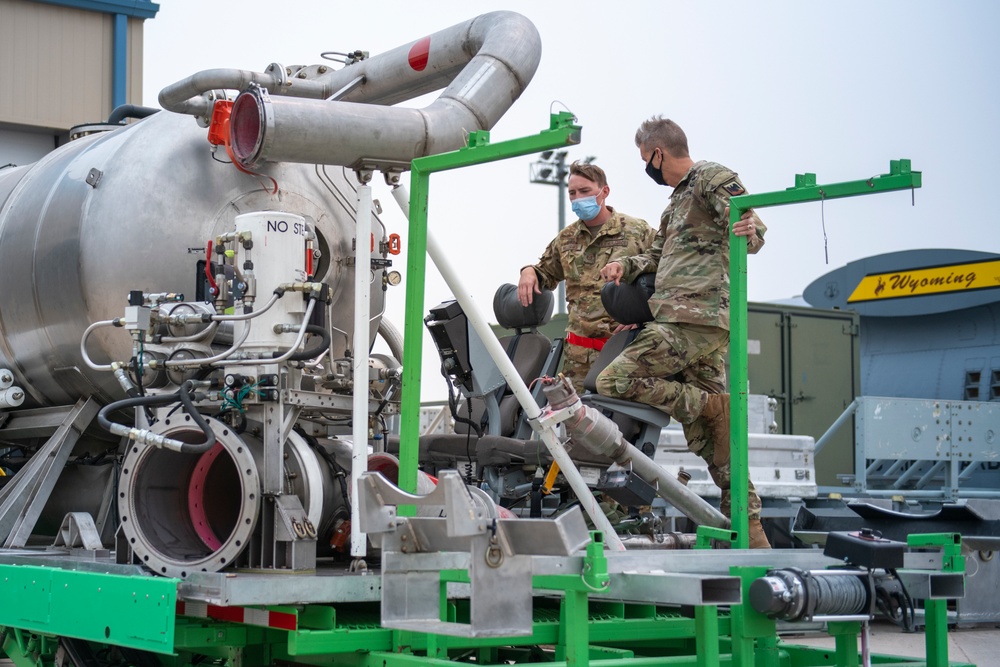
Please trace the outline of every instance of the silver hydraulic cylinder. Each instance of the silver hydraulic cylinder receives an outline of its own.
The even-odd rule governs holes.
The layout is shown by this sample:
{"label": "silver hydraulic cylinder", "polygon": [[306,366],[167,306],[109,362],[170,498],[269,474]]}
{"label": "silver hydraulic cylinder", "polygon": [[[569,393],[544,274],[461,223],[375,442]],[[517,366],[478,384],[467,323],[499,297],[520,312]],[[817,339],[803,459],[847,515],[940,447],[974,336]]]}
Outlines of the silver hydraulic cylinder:
{"label": "silver hydraulic cylinder", "polygon": [[576,444],[595,454],[609,457],[619,465],[631,469],[644,480],[654,486],[658,495],[698,524],[721,528],[730,528],[730,520],[625,439],[615,423],[592,407],[584,405],[569,381],[564,378],[550,380],[543,388],[551,411],[567,410],[570,414],[563,423],[569,438]]}

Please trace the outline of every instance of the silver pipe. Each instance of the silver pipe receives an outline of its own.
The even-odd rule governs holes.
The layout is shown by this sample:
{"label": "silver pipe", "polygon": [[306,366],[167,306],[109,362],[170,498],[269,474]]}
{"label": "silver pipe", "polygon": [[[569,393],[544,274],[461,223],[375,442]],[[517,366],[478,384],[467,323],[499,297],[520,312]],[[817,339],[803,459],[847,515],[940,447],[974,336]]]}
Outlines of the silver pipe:
{"label": "silver pipe", "polygon": [[986,489],[959,489],[956,494],[952,495],[950,491],[946,489],[936,490],[921,490],[917,491],[909,490],[874,490],[870,489],[863,492],[865,496],[878,497],[887,497],[902,496],[908,499],[955,498],[995,498],[997,494],[996,490]]}
{"label": "silver pipe", "polygon": [[[524,90],[537,68],[541,53],[540,38],[534,26],[527,18],[512,12],[492,12],[431,35],[421,52],[422,40],[341,70],[327,78],[338,90],[362,73],[367,82],[345,95],[343,101],[303,99],[272,99],[266,86],[252,87],[235,101],[230,122],[233,151],[240,165],[250,169],[265,161],[345,165],[357,169],[407,169],[413,158],[454,150],[464,145],[469,132],[492,128]],[[372,105],[391,104],[437,88],[453,75],[453,79],[437,100],[423,110]],[[414,48],[422,55],[415,61]]]}
{"label": "silver pipe", "polygon": [[910,461],[907,459],[897,459],[881,476],[884,478],[891,478]]}
{"label": "silver pipe", "polygon": [[884,464],[885,460],[883,459],[876,459],[866,468],[865,473],[866,477],[873,475],[876,470],[882,465]]}
{"label": "silver pipe", "polygon": [[590,406],[583,405],[569,381],[562,378],[554,384],[543,389],[553,410],[571,408],[572,414],[564,423],[567,434],[571,440],[593,453],[609,457],[619,465],[633,471],[641,478],[654,486],[658,495],[698,524],[721,528],[730,528],[730,520],[625,439],[615,423]]}
{"label": "silver pipe", "polygon": [[852,402],[834,422],[815,444],[814,449],[814,456],[819,454],[819,453],[842,426],[854,413],[860,405],[860,399],[856,397]]}
{"label": "silver pipe", "polygon": [[910,479],[916,476],[921,469],[923,461],[918,459],[911,460],[910,467],[901,474],[896,481],[892,484],[892,488],[897,489],[902,489]]}
{"label": "silver pipe", "polygon": [[247,313],[230,315],[222,315],[216,314],[211,317],[213,322],[238,321],[243,321],[252,319],[261,315],[268,311],[277,301],[281,297],[277,294],[272,294],[271,298],[265,306],[261,309]]}
{"label": "silver pipe", "polygon": [[982,462],[970,462],[966,467],[959,475],[959,480],[966,480],[970,478],[974,472],[982,466]]}
{"label": "silver pipe", "polygon": [[177,113],[201,117],[210,117],[214,101],[208,94],[216,90],[246,90],[252,83],[260,86],[275,95],[291,95],[324,97],[327,87],[321,82],[315,80],[295,79],[286,79],[284,68],[272,64],[268,72],[262,73],[245,70],[220,68],[201,71],[162,89],[157,100],[164,109]]}
{"label": "silver pipe", "polygon": [[394,358],[401,363],[403,362],[403,339],[402,335],[391,322],[384,318],[379,322],[378,329],[378,333],[387,344]]}
{"label": "silver pipe", "polygon": [[[298,349],[304,339],[309,322],[316,303],[316,299],[310,299],[305,311],[302,324],[298,331],[297,338],[291,347],[284,353],[280,356],[272,359],[264,359],[260,358],[236,360],[228,360],[224,362],[216,362],[215,365],[228,366],[258,365],[282,363],[291,357]],[[240,342],[240,346],[248,335],[250,327],[249,325],[244,328],[244,334]],[[204,364],[206,360],[200,360],[198,364]]]}
{"label": "silver pipe", "polygon": [[659,533],[655,535],[636,535],[621,537],[622,541],[628,550],[665,550],[694,549],[698,537],[694,534],[670,533]]}
{"label": "silver pipe", "polygon": [[183,343],[197,341],[207,337],[209,334],[213,334],[219,327],[219,322],[212,322],[204,329],[197,333],[186,336],[164,336],[159,339],[160,342],[166,344]]}
{"label": "silver pipe", "polygon": [[[357,190],[357,209],[355,239],[354,301],[352,367],[353,389],[352,396],[352,463],[350,473],[350,487],[353,498],[360,498],[360,475],[367,471],[369,410],[367,389],[369,369],[368,345],[370,328],[370,292],[368,277],[371,270],[371,253],[368,241],[372,226],[372,194],[370,185],[362,184]],[[351,504],[351,536],[350,555],[355,558],[364,558],[367,554],[367,539],[361,529],[360,501]]]}
{"label": "silver pipe", "polygon": [[[163,362],[163,366],[167,368],[197,367],[209,363],[215,363],[223,360],[230,356],[239,349],[249,336],[250,327],[246,326],[238,341],[233,344],[230,348],[214,356],[201,359],[181,360],[167,360]],[[149,368],[153,368],[152,363]]]}
{"label": "silver pipe", "polygon": [[114,325],[115,320],[105,320],[92,323],[85,331],[81,337],[80,346],[80,352],[83,359],[87,366],[96,371],[112,371],[112,365],[98,365],[92,361],[87,351],[86,346],[87,341],[92,332],[98,328]]}
{"label": "silver pipe", "polygon": [[916,482],[913,488],[917,489],[921,489],[926,486],[929,481],[935,476],[945,467],[946,463],[945,461],[938,461]]}

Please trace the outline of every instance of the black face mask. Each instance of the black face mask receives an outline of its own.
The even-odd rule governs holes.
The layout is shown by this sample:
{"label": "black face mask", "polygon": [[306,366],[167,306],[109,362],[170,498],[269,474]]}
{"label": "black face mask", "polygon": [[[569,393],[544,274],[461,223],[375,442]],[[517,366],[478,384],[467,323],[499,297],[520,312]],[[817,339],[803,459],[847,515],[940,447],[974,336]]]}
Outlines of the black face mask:
{"label": "black face mask", "polygon": [[666,186],[667,184],[662,175],[662,160],[661,163],[661,167],[657,168],[653,166],[652,162],[655,155],[655,150],[646,164],[645,169],[646,174],[656,183],[662,186]]}

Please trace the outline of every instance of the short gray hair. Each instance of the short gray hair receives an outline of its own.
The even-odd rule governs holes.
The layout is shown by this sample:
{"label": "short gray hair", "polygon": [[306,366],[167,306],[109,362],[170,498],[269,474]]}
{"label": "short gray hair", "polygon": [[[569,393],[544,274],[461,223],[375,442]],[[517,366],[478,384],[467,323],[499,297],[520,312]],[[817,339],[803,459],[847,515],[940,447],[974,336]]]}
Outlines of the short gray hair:
{"label": "short gray hair", "polygon": [[636,146],[640,148],[654,148],[658,147],[664,150],[673,157],[678,158],[689,157],[687,138],[684,132],[674,121],[658,116],[654,116],[642,123],[636,132],[635,139]]}

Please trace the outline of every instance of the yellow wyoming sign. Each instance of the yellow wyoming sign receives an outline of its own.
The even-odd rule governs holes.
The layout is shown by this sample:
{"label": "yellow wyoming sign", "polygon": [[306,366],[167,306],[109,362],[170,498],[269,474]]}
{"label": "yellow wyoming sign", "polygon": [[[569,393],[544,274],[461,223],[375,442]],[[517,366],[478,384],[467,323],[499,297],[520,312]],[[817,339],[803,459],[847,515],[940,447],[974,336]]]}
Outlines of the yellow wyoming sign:
{"label": "yellow wyoming sign", "polygon": [[848,299],[849,303],[957,292],[1000,287],[1000,259],[981,262],[976,262],[924,268],[919,268],[868,275],[862,279]]}

